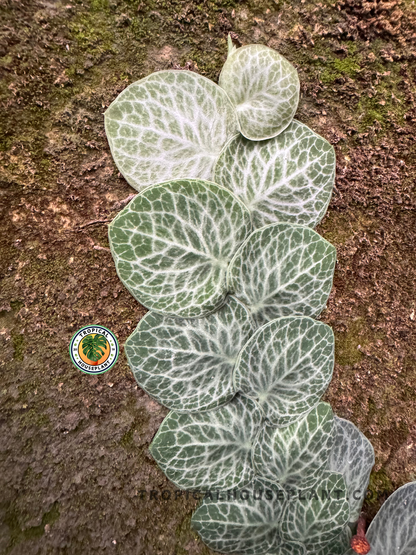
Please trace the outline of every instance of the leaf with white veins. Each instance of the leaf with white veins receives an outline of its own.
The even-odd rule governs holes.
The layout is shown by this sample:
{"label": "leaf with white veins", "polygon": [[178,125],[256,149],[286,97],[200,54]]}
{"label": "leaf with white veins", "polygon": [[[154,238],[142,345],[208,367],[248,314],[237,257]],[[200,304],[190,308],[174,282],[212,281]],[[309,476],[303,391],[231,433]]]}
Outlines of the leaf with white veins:
{"label": "leaf with white veins", "polygon": [[250,141],[241,136],[235,137],[224,149],[215,167],[214,181],[230,189],[237,197],[241,198],[252,214],[254,226],[258,228],[276,222],[286,222],[315,227],[324,216],[331,197],[335,176],[335,155],[333,147],[324,139],[300,122],[293,120],[287,129],[275,138],[259,142]]}
{"label": "leaf with white veins", "polygon": [[253,460],[254,467],[259,476],[278,482],[286,486],[301,488],[307,488],[316,484],[326,469],[333,441],[334,418],[330,405],[326,403],[320,403],[309,412],[306,417],[284,428],[277,428],[266,425],[261,432],[254,449]]}
{"label": "leaf with white veins", "polygon": [[293,65],[276,51],[264,45],[254,44],[239,48],[229,55],[222,69],[219,79],[219,85],[224,89],[235,106],[242,135],[251,140],[261,140],[277,136],[289,125],[296,111],[298,105],[300,84],[297,72]]}
{"label": "leaf with white veins", "polygon": [[230,403],[210,411],[195,413],[186,413],[170,412],[161,425],[150,447],[150,452],[167,477],[179,488],[189,490],[222,490],[243,487],[251,481],[254,474],[251,462],[251,451],[261,423],[261,414],[254,402],[237,395]]}
{"label": "leaf with white veins", "polygon": [[125,350],[129,364],[139,385],[156,400],[171,409],[181,412],[187,412],[210,409],[231,400],[235,394],[233,383],[233,372],[238,353],[244,344],[255,330],[248,310],[236,299],[229,297],[225,305],[218,311],[204,318],[187,320],[160,315],[154,312],[149,312],[140,321],[135,331],[128,339],[125,345]]}
{"label": "leaf with white veins", "polygon": [[235,110],[223,89],[205,77],[189,71],[167,70],[157,72],[128,86],[109,107],[105,114],[105,127],[112,154],[118,168],[130,185],[139,190],[147,186],[171,179],[186,178],[210,179],[213,167],[223,147],[239,131]]}
{"label": "leaf with white veins", "polygon": [[236,389],[248,397],[256,400],[266,417],[273,426],[284,427],[292,424],[304,416],[319,403],[320,398],[328,386],[332,376],[334,361],[334,337],[331,327],[307,317],[287,317],[275,320],[263,326],[250,338],[241,351],[236,364],[234,381]]}
{"label": "leaf with white veins", "polygon": [[229,260],[250,231],[251,225],[249,212],[243,204],[227,190],[213,183],[200,180],[184,179],[155,185],[146,189],[135,197],[125,209],[121,211],[109,226],[109,240],[118,275],[123,283],[137,300],[146,307],[160,313],[187,318],[204,316],[218,309],[224,302],[227,294],[226,273]]}
{"label": "leaf with white veins", "polygon": [[229,290],[250,309],[258,325],[282,316],[293,315],[301,315],[317,317],[325,307],[331,289],[336,259],[336,249],[310,228],[293,224],[272,224],[254,231],[237,251],[228,268],[227,279]]}

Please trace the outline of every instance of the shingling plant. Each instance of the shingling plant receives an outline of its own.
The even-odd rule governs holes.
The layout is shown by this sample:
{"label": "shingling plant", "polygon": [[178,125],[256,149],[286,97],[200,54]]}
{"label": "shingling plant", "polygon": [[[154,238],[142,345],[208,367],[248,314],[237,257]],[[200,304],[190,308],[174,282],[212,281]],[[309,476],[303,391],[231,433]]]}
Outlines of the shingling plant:
{"label": "shingling plant", "polygon": [[[327,305],[336,259],[336,249],[313,230],[325,214],[331,196],[335,174],[335,153],[330,143],[293,118],[299,101],[299,81],[295,68],[277,52],[265,46],[251,45],[236,49],[229,38],[229,54],[217,84],[191,71],[159,71],[127,87],[105,112],[105,126],[113,157],[121,173],[139,193],[109,226],[109,240],[118,275],[133,296],[149,310],[125,344],[128,361],[138,383],[154,399],[171,409],[149,448],[158,465],[178,488],[206,492],[191,524],[209,547],[220,552],[250,555],[342,555],[349,550],[352,532],[356,528],[374,460],[372,445],[352,423],[337,417],[321,398],[331,381],[334,362],[334,337],[330,327],[316,319]],[[409,555],[415,540],[415,488],[410,484],[389,499],[368,531],[377,554],[384,552]],[[403,525],[383,523],[399,503],[409,503]],[[361,524],[351,545],[366,550]]]}

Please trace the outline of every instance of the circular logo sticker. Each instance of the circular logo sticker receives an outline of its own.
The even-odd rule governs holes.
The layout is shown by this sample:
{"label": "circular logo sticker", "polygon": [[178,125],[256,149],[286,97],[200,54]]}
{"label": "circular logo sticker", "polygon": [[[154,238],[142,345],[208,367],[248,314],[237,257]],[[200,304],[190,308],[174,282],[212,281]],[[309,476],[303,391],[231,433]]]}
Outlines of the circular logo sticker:
{"label": "circular logo sticker", "polygon": [[71,340],[69,349],[72,362],[81,371],[88,374],[100,374],[109,370],[116,363],[119,353],[119,347],[117,339],[111,331],[102,326],[92,325],[94,326],[86,326],[78,330],[74,335]]}

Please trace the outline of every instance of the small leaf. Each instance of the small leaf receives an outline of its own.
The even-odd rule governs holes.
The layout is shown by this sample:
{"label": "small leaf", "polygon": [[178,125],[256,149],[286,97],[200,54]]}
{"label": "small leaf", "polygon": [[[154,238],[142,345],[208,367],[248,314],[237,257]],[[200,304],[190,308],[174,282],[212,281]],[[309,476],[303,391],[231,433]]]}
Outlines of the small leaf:
{"label": "small leaf", "polygon": [[125,345],[125,350],[129,364],[139,385],[156,400],[171,409],[184,412],[210,409],[231,400],[235,394],[233,383],[233,372],[238,353],[255,329],[248,311],[237,299],[229,297],[225,305],[218,311],[204,318],[188,320],[163,316],[150,311],[140,321],[136,330],[128,339]]}
{"label": "small leaf", "polygon": [[282,542],[278,533],[278,523],[283,509],[285,494],[277,485],[261,479],[255,479],[253,483],[244,490],[224,492],[223,497],[218,500],[205,498],[192,517],[192,526],[198,533],[205,544],[212,549],[224,553],[238,553],[242,555],[260,555],[268,553],[279,553],[278,549]]}
{"label": "small leaf", "polygon": [[238,49],[226,60],[219,78],[219,84],[226,92],[236,108],[241,133],[250,140],[261,140],[275,137],[285,129],[291,122],[298,106],[300,85],[296,69],[282,56],[274,50],[262,45],[255,44],[242,47]]}
{"label": "small leaf", "polygon": [[325,307],[331,288],[336,259],[336,249],[310,228],[292,224],[273,224],[254,231],[238,250],[231,262],[227,273],[228,287],[231,292],[250,309],[258,325],[282,316],[293,315],[301,315],[317,317]]}
{"label": "small leaf", "polygon": [[308,488],[316,484],[326,469],[333,441],[333,431],[334,419],[331,407],[326,403],[320,403],[306,415],[307,416],[293,424],[282,429],[265,426],[260,434],[254,450],[253,463],[258,475],[286,486],[301,488]]}
{"label": "small leaf", "polygon": [[219,490],[243,487],[253,479],[253,471],[251,463],[251,450],[261,422],[261,413],[252,401],[236,396],[231,402],[224,406],[205,412],[187,414],[170,412],[163,422],[150,447],[150,451],[160,467],[169,479],[180,489]]}
{"label": "small leaf", "polygon": [[326,472],[323,478],[315,488],[301,492],[290,499],[285,509],[282,517],[281,530],[282,537],[288,541],[297,541],[305,544],[306,548],[314,553],[319,549],[323,548],[327,542],[334,540],[342,531],[349,519],[349,507],[345,482],[341,474]]}
{"label": "small leaf", "polygon": [[416,552],[416,482],[411,482],[401,487],[397,490],[387,499],[370,525],[367,532],[367,538],[371,546],[371,555],[414,555]]}
{"label": "small leaf", "polygon": [[220,87],[205,77],[189,71],[166,70],[154,73],[143,79],[128,86],[109,107],[105,114],[105,128],[113,157],[118,168],[130,185],[139,190],[147,186],[171,179],[184,178],[210,179],[213,167],[223,147],[238,131],[237,121],[235,111],[228,97]]}
{"label": "small leaf", "polygon": [[84,355],[91,361],[96,362],[101,359],[105,352],[107,345],[107,340],[103,335],[99,334],[93,335],[87,335],[82,341],[82,350]]}
{"label": "small leaf", "polygon": [[356,523],[359,517],[366,492],[372,467],[375,463],[374,450],[370,442],[356,427],[353,423],[341,418],[335,417],[335,436],[334,443],[330,459],[330,470],[341,473],[344,477],[347,486],[350,506],[350,523]]}
{"label": "small leaf", "polygon": [[227,57],[230,57],[237,49],[237,48],[233,43],[231,37],[231,35],[229,34],[227,39],[227,43],[228,49]]}
{"label": "small leaf", "polygon": [[259,329],[249,340],[240,352],[236,365],[234,381],[237,390],[258,402],[263,412],[273,426],[283,427],[294,423],[303,417],[316,406],[331,380],[334,362],[334,338],[332,330],[329,326],[306,317],[288,317],[275,320]]}
{"label": "small leaf", "polygon": [[240,136],[235,137],[224,149],[215,167],[214,181],[228,188],[246,204],[252,214],[254,227],[258,227],[277,222],[285,222],[314,227],[318,224],[324,215],[330,200],[335,177],[335,155],[333,147],[324,139],[300,122],[293,120],[287,129],[275,138],[259,142],[250,141]]}
{"label": "small leaf", "polygon": [[251,230],[250,216],[245,206],[228,191],[215,184],[200,180],[185,179],[155,185],[146,189],[135,197],[125,209],[121,211],[109,226],[109,240],[118,275],[133,296],[146,307],[160,313],[187,318],[204,316],[218,309],[224,302],[227,294],[226,281],[226,271],[230,258]]}

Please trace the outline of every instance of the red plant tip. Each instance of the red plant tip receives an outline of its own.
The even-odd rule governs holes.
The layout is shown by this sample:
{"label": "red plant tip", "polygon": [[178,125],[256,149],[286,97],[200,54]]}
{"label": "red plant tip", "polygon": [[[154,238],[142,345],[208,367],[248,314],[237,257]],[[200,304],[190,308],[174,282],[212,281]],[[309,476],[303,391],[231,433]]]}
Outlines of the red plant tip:
{"label": "red plant tip", "polygon": [[351,547],[355,552],[359,554],[364,555],[368,554],[371,548],[370,544],[369,543],[365,537],[356,535],[357,536],[352,537],[351,542]]}
{"label": "red plant tip", "polygon": [[368,541],[365,536],[365,515],[361,512],[357,525],[357,534],[352,537],[350,545],[353,550],[357,553],[361,555],[365,555],[370,552],[371,547]]}

